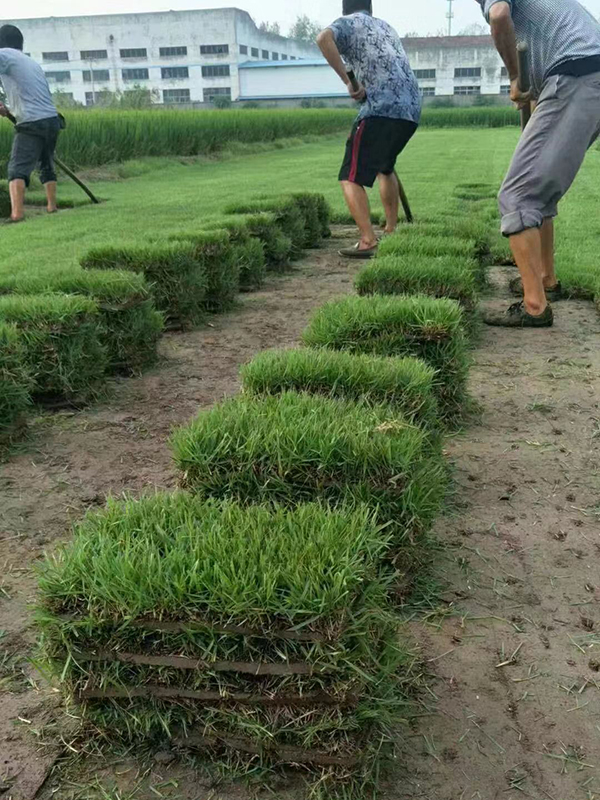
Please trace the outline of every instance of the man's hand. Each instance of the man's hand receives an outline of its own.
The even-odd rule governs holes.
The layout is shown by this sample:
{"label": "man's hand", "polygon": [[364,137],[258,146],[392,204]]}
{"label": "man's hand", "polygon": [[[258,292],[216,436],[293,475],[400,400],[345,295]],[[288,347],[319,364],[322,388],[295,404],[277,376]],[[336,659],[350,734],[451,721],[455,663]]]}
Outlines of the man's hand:
{"label": "man's hand", "polygon": [[1,102],[0,103],[0,117],[8,117],[10,112],[8,110],[5,105]]}
{"label": "man's hand", "polygon": [[522,92],[519,87],[518,78],[511,81],[511,87],[510,96],[513,103],[520,109],[525,107],[530,104],[532,99],[531,92]]}
{"label": "man's hand", "polygon": [[354,89],[351,82],[347,83],[347,88],[351,98],[357,102],[363,102],[366,98],[366,92],[365,87],[361,84],[359,84],[357,89]]}

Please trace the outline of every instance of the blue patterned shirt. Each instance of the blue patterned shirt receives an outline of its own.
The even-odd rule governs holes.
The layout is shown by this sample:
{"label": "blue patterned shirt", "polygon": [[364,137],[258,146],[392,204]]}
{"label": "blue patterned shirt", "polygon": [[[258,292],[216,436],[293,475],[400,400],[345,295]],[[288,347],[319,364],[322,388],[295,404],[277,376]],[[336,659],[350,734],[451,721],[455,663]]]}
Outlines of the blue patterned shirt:
{"label": "blue patterned shirt", "polygon": [[388,23],[362,11],[337,19],[330,27],[340,54],[366,89],[367,97],[360,110],[359,119],[370,117],[381,117],[406,120],[419,123],[421,112],[421,101],[418,84],[410,65],[399,35]]}

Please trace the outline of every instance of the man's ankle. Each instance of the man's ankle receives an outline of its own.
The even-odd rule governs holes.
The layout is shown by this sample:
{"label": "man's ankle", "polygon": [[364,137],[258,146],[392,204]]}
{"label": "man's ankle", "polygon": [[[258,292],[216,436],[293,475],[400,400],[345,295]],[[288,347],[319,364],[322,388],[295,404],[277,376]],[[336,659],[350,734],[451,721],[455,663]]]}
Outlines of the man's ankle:
{"label": "man's ankle", "polygon": [[526,311],[529,315],[534,317],[541,316],[544,314],[548,306],[547,302],[543,304],[532,304],[524,301],[524,307]]}

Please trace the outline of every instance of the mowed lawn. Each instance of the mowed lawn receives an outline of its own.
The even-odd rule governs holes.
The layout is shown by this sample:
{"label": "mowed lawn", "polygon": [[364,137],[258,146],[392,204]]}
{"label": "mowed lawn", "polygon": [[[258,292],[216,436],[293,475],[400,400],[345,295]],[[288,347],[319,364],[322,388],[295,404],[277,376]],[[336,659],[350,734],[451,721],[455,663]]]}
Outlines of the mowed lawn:
{"label": "mowed lawn", "polygon": [[[336,180],[346,137],[338,136],[270,151],[190,164],[158,159],[152,169],[139,177],[122,180],[93,182],[94,191],[107,201],[99,206],[85,205],[61,212],[57,217],[36,216],[21,226],[3,227],[0,272],[11,272],[22,269],[50,269],[76,263],[91,246],[122,243],[145,243],[181,230],[198,230],[204,221],[221,214],[228,203],[244,201],[257,196],[309,190],[323,193],[335,209],[341,211],[345,206]],[[421,130],[400,159],[398,168],[417,218],[433,217],[459,183],[478,182],[499,185],[518,139],[517,129],[462,129]],[[573,191],[564,204],[560,230],[564,237],[558,248],[559,257],[570,260],[573,255],[590,267],[596,264],[596,240],[600,232],[597,207],[600,196],[600,152],[593,148]],[[83,195],[65,178],[60,186],[63,196],[79,200]],[[371,194],[375,210],[381,208],[375,188]]]}

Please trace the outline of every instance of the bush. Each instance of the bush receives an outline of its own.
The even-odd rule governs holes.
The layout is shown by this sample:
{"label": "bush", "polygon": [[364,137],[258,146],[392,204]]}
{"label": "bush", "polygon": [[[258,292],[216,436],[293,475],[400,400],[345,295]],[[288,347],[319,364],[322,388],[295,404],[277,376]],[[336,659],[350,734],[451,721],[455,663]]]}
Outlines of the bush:
{"label": "bush", "polygon": [[214,96],[211,100],[214,107],[219,110],[224,110],[231,109],[232,105],[232,101],[230,97],[222,96]]}
{"label": "bush", "polygon": [[260,353],[248,364],[241,369],[244,389],[253,394],[279,394],[289,391],[299,391],[376,404],[389,404],[409,421],[433,429],[438,428],[437,405],[433,388],[435,373],[429,366],[414,358],[389,358],[350,354],[343,352],[324,350],[299,349],[293,350],[267,351]]}
{"label": "bush", "polygon": [[262,241],[255,236],[250,227],[248,217],[243,216],[237,217],[227,216],[212,220],[204,225],[205,230],[226,230],[229,235],[234,257],[239,265],[240,275],[240,290],[245,292],[257,290],[263,285],[266,273],[266,264],[265,247]]}
{"label": "bush", "polygon": [[438,298],[448,298],[458,301],[466,311],[472,311],[476,308],[478,297],[475,275],[460,257],[415,257],[407,255],[403,257],[390,256],[376,259],[361,270],[356,279],[355,283],[358,295],[399,295],[422,294]]}
{"label": "bush", "polygon": [[448,421],[456,420],[461,414],[465,400],[469,361],[467,353],[467,341],[464,331],[463,313],[456,302],[445,299],[435,299],[422,296],[402,297],[373,296],[369,297],[351,297],[329,303],[316,312],[303,336],[305,345],[386,356],[413,356],[422,359],[437,371],[436,385],[441,415]]}
{"label": "bush", "polygon": [[184,325],[197,323],[202,317],[206,302],[208,287],[208,278],[205,268],[198,260],[197,247],[188,241],[145,246],[117,247],[103,247],[90,250],[80,262],[85,269],[129,270],[142,273],[151,284],[157,308],[164,313],[169,323]]}
{"label": "bush", "polygon": [[154,363],[157,358],[157,343],[163,327],[162,315],[155,310],[150,291],[144,276],[127,271],[83,270],[77,267],[66,267],[50,270],[19,271],[0,276],[0,294],[73,294],[89,296],[97,302],[101,320],[101,340],[107,351],[110,370],[122,372],[136,372]]}
{"label": "bush", "polygon": [[182,485],[206,497],[235,498],[244,503],[281,502],[290,506],[320,498],[336,503],[344,501],[365,502],[378,509],[383,520],[394,524],[397,545],[429,526],[439,506],[444,484],[442,465],[438,455],[433,456],[429,433],[411,425],[387,406],[366,407],[353,402],[286,391],[278,397],[237,397],[199,415],[194,422],[174,433],[173,444],[176,464],[182,473]]}
{"label": "bush", "polygon": [[[47,663],[70,696],[84,704],[85,714],[106,737],[163,742],[165,738],[203,743],[210,754],[230,757],[242,741],[252,743],[262,755],[238,755],[238,765],[249,769],[283,763],[304,764],[315,780],[346,781],[371,781],[381,750],[402,708],[401,684],[409,678],[408,654],[399,634],[399,624],[385,608],[389,583],[379,567],[389,548],[389,537],[366,508],[334,511],[311,503],[292,510],[260,507],[243,508],[233,503],[203,502],[183,492],[111,503],[106,510],[89,515],[76,531],[74,541],[47,559],[42,571],[40,620]],[[320,769],[315,754],[349,760],[345,768]],[[155,660],[192,660],[188,669],[167,669]],[[127,663],[127,654],[137,654],[138,663]]]}
{"label": "bush", "polygon": [[240,264],[233,251],[228,231],[224,230],[209,231],[192,233],[183,232],[173,235],[171,239],[191,242],[194,246],[196,260],[206,276],[207,282],[206,296],[202,306],[211,313],[219,313],[231,308],[240,289]]}
{"label": "bush", "polygon": [[106,372],[108,361],[105,347],[101,343],[102,333],[98,307],[91,299],[77,296],[58,295],[12,296],[0,297],[0,321],[15,324],[19,330],[24,347],[24,359],[25,367],[33,379],[33,394],[35,399],[47,401],[60,401],[81,402],[91,399],[96,392]]}
{"label": "bush", "polygon": [[11,438],[24,419],[31,401],[29,391],[32,387],[32,380],[26,368],[24,345],[16,327],[0,322],[0,444]]}

